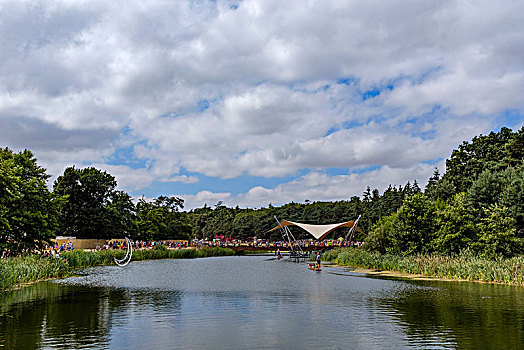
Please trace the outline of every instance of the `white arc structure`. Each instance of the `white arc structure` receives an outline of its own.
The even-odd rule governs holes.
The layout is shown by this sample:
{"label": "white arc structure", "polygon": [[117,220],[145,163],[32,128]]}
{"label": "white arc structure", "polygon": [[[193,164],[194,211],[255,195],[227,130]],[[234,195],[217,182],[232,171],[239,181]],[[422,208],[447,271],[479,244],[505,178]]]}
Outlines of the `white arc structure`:
{"label": "white arc structure", "polygon": [[115,263],[119,266],[125,266],[131,261],[132,257],[132,246],[130,240],[126,237],[125,237],[127,244],[127,250],[126,254],[123,259],[118,259],[114,258]]}

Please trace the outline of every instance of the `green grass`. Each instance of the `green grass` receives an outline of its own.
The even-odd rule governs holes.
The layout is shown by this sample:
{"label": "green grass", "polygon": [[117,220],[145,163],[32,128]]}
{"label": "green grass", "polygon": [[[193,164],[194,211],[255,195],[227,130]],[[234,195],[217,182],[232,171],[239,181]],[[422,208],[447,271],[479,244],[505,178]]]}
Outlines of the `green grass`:
{"label": "green grass", "polygon": [[323,256],[323,260],[335,262],[340,265],[401,272],[411,274],[419,274],[430,277],[507,284],[524,286],[524,255],[507,259],[501,259],[489,260],[479,257],[468,251],[456,256],[426,255],[404,256],[371,252],[362,249],[348,248],[340,248],[329,251]]}
{"label": "green grass", "polygon": [[4,290],[13,287],[17,285],[50,278],[57,278],[69,275],[69,266],[61,259],[37,256],[28,256],[26,257],[14,257],[0,260],[0,290]]}
{"label": "green grass", "polygon": [[[117,251],[107,250],[91,252],[79,250],[62,253],[60,258],[52,257],[46,257],[35,255],[19,257],[14,257],[0,260],[0,291],[12,288],[19,285],[52,278],[59,278],[69,276],[73,274],[75,269],[94,266],[114,264],[114,258],[120,259],[123,258],[126,252],[121,250]],[[234,255],[234,251],[230,249],[216,247],[212,248],[192,249],[170,250],[163,246],[159,246],[152,249],[144,250],[133,250],[132,261],[150,260],[157,259],[186,259]]]}

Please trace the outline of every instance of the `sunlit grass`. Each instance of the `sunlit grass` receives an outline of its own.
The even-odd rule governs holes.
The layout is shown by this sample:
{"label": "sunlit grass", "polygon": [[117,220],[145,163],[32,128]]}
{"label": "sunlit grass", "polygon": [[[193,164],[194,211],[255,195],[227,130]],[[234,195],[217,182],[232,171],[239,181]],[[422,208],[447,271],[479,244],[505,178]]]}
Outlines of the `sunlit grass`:
{"label": "sunlit grass", "polygon": [[29,256],[25,257],[17,257],[4,259],[0,260],[0,291],[17,285],[50,278],[57,278],[65,276],[69,274],[69,268],[65,262],[61,259],[37,256]]}
{"label": "sunlit grass", "polygon": [[496,283],[501,283],[524,286],[524,255],[507,259],[501,259],[489,260],[479,257],[467,250],[456,256],[427,255],[405,256],[370,252],[362,249],[348,248],[339,248],[328,252],[323,256],[323,260],[335,262],[340,265],[382,270],[394,271],[412,274],[419,274],[430,277]]}
{"label": "sunlit grass", "polygon": [[[52,257],[46,257],[35,255],[19,257],[14,257],[0,260],[0,290],[8,289],[23,284],[53,278],[59,278],[71,275],[75,269],[101,265],[109,265],[114,264],[114,258],[121,259],[125,256],[126,251],[122,250],[112,251],[114,250],[88,251],[77,250],[61,253],[60,258]],[[151,249],[133,251],[132,261],[136,261],[158,259],[186,259],[233,255],[236,253],[233,250],[225,248],[216,247],[212,248],[171,250],[162,245]]]}

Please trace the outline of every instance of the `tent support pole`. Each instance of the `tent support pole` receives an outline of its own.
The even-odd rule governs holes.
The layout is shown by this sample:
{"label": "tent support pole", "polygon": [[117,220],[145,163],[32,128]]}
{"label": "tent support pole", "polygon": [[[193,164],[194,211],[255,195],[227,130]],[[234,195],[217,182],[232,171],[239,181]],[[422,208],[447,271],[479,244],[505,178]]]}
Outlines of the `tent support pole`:
{"label": "tent support pole", "polygon": [[347,241],[348,236],[351,234],[350,238],[350,242],[351,241],[356,227],[361,217],[361,215],[359,215],[357,219],[354,223],[353,225],[348,232],[344,240]]}
{"label": "tent support pole", "polygon": [[287,239],[289,245],[291,250],[291,253],[290,258],[296,259],[297,260],[301,258],[305,259],[305,255],[300,245],[296,244],[296,240],[295,238],[287,226],[282,226],[280,221],[279,220],[275,214],[274,217],[280,227],[281,232],[282,236],[285,240]]}

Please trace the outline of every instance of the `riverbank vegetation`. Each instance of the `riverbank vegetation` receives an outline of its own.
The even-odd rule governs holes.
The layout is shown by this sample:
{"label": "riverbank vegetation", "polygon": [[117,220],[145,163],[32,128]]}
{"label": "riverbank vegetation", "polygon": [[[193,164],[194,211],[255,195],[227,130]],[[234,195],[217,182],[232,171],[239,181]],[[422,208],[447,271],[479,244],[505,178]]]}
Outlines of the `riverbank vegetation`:
{"label": "riverbank vegetation", "polygon": [[[66,277],[72,275],[77,270],[82,268],[103,265],[114,265],[114,258],[122,259],[126,252],[122,250],[113,250],[91,251],[74,250],[62,253],[59,258],[51,256],[30,255],[6,258],[0,260],[0,290],[8,289],[18,285],[49,279]],[[137,261],[159,259],[188,259],[221,256],[234,255],[234,251],[228,248],[212,247],[204,247],[200,249],[182,249],[176,250],[168,249],[164,246],[160,245],[151,249],[137,250],[133,251],[132,261]]]}
{"label": "riverbank vegetation", "polygon": [[22,256],[0,259],[0,290],[8,289],[18,285],[47,279],[64,277],[70,274],[70,270],[65,262],[61,259],[52,258],[39,256],[40,255],[32,255],[28,256]]}
{"label": "riverbank vegetation", "polygon": [[339,248],[328,252],[323,256],[323,260],[333,262],[339,265],[360,268],[393,271],[408,274],[414,274],[437,278],[493,283],[500,283],[524,286],[524,256],[508,258],[487,259],[479,256],[468,250],[456,255],[444,255],[426,254],[404,255],[374,252],[356,248]]}

